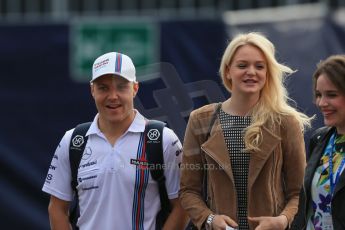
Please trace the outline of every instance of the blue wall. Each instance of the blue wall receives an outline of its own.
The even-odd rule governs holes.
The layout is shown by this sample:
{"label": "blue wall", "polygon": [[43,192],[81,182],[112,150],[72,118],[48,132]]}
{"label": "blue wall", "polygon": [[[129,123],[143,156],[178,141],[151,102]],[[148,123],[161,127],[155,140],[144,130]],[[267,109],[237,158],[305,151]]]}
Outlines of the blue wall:
{"label": "blue wall", "polygon": [[[55,24],[53,25],[0,26],[0,69],[1,73],[0,90],[0,101],[2,105],[0,116],[2,123],[0,131],[0,225],[4,229],[49,229],[47,212],[48,198],[41,190],[53,153],[64,132],[79,123],[92,120],[96,112],[87,83],[76,83],[71,80],[69,69],[69,24]],[[318,113],[312,102],[311,77],[317,62],[332,54],[345,52],[345,28],[327,18],[312,22],[313,26],[304,27],[295,22],[285,22],[235,26],[226,27],[221,21],[168,21],[160,22],[160,41],[159,45],[160,55],[160,78],[142,83],[138,97],[135,102],[137,107],[146,117],[164,119],[182,139],[189,112],[206,103],[224,100],[228,95],[221,84],[217,73],[222,53],[228,40],[237,32],[254,30],[264,32],[276,45],[279,60],[299,71],[288,78],[287,84],[290,94],[300,109],[310,115]],[[320,115],[314,122],[314,128],[322,126]],[[308,21],[299,23],[310,24]]]}

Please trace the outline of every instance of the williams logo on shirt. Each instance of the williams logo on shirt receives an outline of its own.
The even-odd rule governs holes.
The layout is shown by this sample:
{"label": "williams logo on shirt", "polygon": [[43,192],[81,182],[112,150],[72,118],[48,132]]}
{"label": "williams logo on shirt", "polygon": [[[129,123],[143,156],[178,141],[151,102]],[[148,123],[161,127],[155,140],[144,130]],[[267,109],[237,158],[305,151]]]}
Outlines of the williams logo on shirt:
{"label": "williams logo on shirt", "polygon": [[71,148],[74,149],[75,149],[79,150],[80,148],[84,143],[84,137],[80,135],[76,135],[72,140],[72,144]]}

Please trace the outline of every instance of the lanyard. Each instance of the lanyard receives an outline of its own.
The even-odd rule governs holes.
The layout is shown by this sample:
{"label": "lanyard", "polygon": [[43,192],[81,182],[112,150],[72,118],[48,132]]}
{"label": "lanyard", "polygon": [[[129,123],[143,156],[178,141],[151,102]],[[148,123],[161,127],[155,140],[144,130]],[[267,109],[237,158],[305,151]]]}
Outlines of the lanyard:
{"label": "lanyard", "polygon": [[335,179],[334,181],[333,176],[333,156],[335,152],[335,145],[336,137],[335,139],[336,134],[334,132],[331,137],[329,142],[330,142],[328,150],[329,150],[329,171],[330,187],[330,191],[332,196],[333,196],[334,190],[337,183],[338,182],[341,171],[345,163],[345,158],[344,156],[336,172]]}

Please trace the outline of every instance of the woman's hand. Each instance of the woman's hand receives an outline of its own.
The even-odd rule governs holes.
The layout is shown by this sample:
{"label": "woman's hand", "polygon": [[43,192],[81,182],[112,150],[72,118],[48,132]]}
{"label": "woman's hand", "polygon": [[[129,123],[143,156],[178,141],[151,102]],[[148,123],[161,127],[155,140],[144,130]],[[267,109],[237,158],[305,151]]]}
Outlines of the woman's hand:
{"label": "woman's hand", "polygon": [[257,230],[283,230],[287,228],[288,226],[288,221],[286,216],[284,215],[279,215],[281,216],[273,217],[264,216],[262,217],[248,217],[248,220],[254,222],[258,223],[258,226],[254,229]]}
{"label": "woman's hand", "polygon": [[230,226],[236,228],[234,227],[238,227],[238,224],[233,220],[229,217],[225,215],[215,215],[215,216],[212,223],[212,229],[215,230],[226,230],[226,226]]}

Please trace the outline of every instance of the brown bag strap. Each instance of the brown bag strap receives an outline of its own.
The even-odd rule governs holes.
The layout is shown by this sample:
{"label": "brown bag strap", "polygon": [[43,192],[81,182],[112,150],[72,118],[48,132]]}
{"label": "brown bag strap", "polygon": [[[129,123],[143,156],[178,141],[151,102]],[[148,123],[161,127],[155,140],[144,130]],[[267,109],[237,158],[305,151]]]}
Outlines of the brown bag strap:
{"label": "brown bag strap", "polygon": [[217,118],[217,116],[221,108],[222,102],[221,104],[220,102],[215,105],[215,110],[212,116],[208,130],[206,137],[206,140],[205,141],[209,138],[211,131],[215,121]]}

